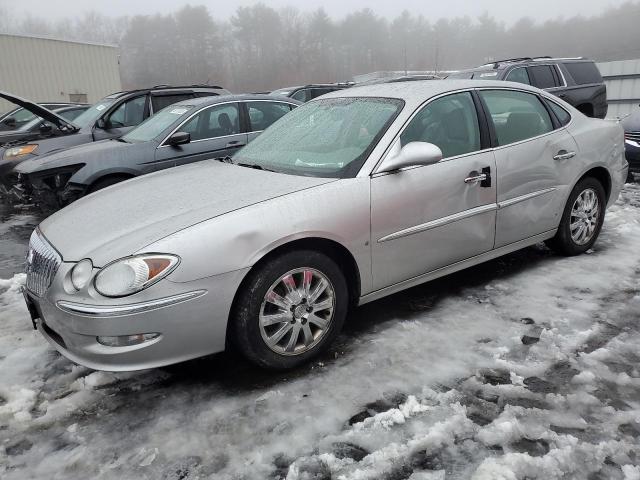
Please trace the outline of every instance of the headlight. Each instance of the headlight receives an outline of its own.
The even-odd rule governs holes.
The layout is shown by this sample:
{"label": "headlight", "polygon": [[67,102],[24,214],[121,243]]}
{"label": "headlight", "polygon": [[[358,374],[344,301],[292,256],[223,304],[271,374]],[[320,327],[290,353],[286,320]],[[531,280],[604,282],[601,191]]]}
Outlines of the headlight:
{"label": "headlight", "polygon": [[22,156],[33,153],[37,150],[38,146],[37,144],[31,144],[27,145],[19,146],[7,149],[4,153],[4,159],[9,160],[14,160]]}
{"label": "headlight", "polygon": [[104,296],[111,297],[120,297],[130,295],[140,291],[159,281],[171,272],[179,264],[179,258],[173,255],[159,254],[144,254],[120,259],[108,265],[97,274],[94,281],[94,285],[97,292]]}
{"label": "headlight", "polygon": [[85,287],[88,283],[91,277],[93,267],[92,263],[90,259],[84,259],[79,262],[75,265],[71,271],[71,280],[72,284],[76,290],[80,290]]}

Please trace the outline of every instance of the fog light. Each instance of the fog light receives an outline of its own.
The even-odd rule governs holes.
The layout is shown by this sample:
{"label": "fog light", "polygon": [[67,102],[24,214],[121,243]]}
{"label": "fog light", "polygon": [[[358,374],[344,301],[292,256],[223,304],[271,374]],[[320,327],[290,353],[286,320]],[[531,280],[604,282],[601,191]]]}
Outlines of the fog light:
{"label": "fog light", "polygon": [[98,336],[97,340],[100,344],[111,347],[118,347],[138,345],[155,339],[159,337],[160,333],[147,333],[141,334],[119,336]]}

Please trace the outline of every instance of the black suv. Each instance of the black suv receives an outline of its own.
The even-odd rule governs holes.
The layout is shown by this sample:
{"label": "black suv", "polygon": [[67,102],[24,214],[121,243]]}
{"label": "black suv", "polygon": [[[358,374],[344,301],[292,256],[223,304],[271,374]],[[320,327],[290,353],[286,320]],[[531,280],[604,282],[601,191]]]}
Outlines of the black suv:
{"label": "black suv", "polygon": [[472,69],[452,73],[446,78],[453,79],[479,79],[511,81],[531,85],[545,90],[557,96],[573,106],[589,117],[603,118],[607,115],[607,103],[606,88],[599,70],[593,61],[585,58],[524,57],[520,58],[501,60]]}
{"label": "black suv", "polygon": [[338,90],[351,87],[355,84],[352,82],[347,82],[345,83],[321,84],[312,84],[301,86],[289,87],[280,89],[270,92],[273,95],[282,95],[304,103],[322,95]]}
{"label": "black suv", "polygon": [[219,86],[172,86],[162,85],[146,89],[118,92],[107,96],[80,114],[58,135],[39,140],[5,143],[0,149],[0,193],[4,190],[8,190],[16,183],[17,177],[13,169],[19,163],[29,158],[33,158],[79,145],[101,140],[120,137],[134,128],[154,113],[176,102],[193,98],[223,95],[231,93]]}

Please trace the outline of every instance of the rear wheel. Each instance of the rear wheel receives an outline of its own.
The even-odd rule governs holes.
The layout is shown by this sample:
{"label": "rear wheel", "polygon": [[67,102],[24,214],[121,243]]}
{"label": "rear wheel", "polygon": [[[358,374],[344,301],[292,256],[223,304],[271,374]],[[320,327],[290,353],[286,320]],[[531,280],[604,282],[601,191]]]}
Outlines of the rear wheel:
{"label": "rear wheel", "polygon": [[232,339],[241,352],[251,361],[260,366],[272,369],[289,369],[305,363],[326,349],[333,341],[341,330],[348,308],[348,291],[345,277],[335,262],[323,253],[312,251],[293,251],[272,259],[250,274],[239,291],[231,321]]}
{"label": "rear wheel", "polygon": [[567,202],[558,230],[554,238],[547,241],[547,245],[559,253],[569,256],[580,254],[590,249],[596,241],[601,229],[604,220],[606,204],[605,192],[601,183],[596,178],[588,177],[578,182],[572,191]]}

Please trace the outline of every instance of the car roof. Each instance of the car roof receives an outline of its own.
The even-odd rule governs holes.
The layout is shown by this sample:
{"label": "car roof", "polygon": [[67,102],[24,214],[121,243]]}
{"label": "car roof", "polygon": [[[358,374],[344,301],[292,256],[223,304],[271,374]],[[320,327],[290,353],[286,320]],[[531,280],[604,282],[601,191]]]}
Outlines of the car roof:
{"label": "car roof", "polygon": [[103,97],[109,99],[113,99],[120,98],[127,95],[145,92],[168,91],[175,91],[193,90],[194,92],[213,91],[227,91],[223,87],[215,85],[187,85],[181,86],[159,85],[147,88],[137,89],[115,92]]}
{"label": "car roof", "polygon": [[489,80],[480,81],[476,80],[453,79],[436,80],[425,80],[406,82],[385,83],[359,86],[332,92],[320,97],[320,100],[328,98],[367,97],[395,98],[404,100],[407,105],[421,104],[427,99],[440,94],[463,89],[494,88],[503,89],[508,88],[539,93],[545,92],[528,85],[512,82]]}
{"label": "car roof", "polygon": [[173,106],[201,106],[236,101],[267,100],[272,101],[289,103],[301,106],[302,102],[280,95],[250,94],[233,94],[231,95],[226,95],[199,97],[183,100],[173,104]]}

